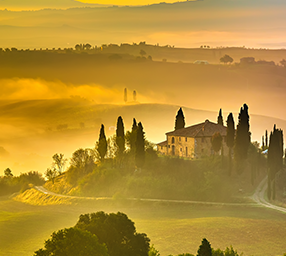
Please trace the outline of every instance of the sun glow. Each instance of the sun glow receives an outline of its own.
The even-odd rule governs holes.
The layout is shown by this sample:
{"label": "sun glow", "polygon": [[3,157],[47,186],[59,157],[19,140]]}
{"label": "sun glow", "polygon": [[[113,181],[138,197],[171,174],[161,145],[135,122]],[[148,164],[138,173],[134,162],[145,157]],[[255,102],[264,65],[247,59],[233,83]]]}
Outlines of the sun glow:
{"label": "sun glow", "polygon": [[95,4],[114,5],[144,5],[157,4],[161,2],[170,3],[178,2],[179,1],[167,0],[162,1],[142,0],[107,0],[109,1],[103,0],[82,0],[79,2]]}

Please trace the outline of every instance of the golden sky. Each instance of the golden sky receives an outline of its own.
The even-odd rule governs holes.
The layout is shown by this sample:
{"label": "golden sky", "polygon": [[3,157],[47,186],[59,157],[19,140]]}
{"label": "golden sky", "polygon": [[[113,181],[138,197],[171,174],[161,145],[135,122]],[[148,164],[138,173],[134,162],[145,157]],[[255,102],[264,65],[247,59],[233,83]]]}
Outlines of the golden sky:
{"label": "golden sky", "polygon": [[157,3],[163,2],[170,3],[178,2],[179,1],[169,0],[157,0],[159,1],[153,0],[82,0],[79,2],[90,3],[105,4],[122,5],[145,5]]}

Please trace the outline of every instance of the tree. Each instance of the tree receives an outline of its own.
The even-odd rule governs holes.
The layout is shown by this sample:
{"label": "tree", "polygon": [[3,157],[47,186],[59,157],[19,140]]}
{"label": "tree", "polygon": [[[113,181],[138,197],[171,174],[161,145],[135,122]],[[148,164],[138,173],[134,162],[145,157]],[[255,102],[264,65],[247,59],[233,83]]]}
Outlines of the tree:
{"label": "tree", "polygon": [[211,142],[213,150],[217,153],[222,147],[222,137],[220,133],[219,132],[215,132],[217,133],[213,134]]}
{"label": "tree", "polygon": [[127,88],[125,88],[124,91],[124,102],[127,103]]}
{"label": "tree", "polygon": [[6,168],[4,171],[4,176],[7,177],[13,177],[13,176],[12,172],[10,168]]}
{"label": "tree", "polygon": [[226,143],[229,149],[229,175],[231,175],[232,167],[232,150],[234,145],[235,133],[234,122],[233,115],[231,112],[228,116],[227,121],[227,132]]}
{"label": "tree", "polygon": [[121,116],[119,116],[117,122],[116,137],[116,141],[118,152],[116,153],[120,156],[122,155],[125,150],[125,136],[123,120]]}
{"label": "tree", "polygon": [[88,43],[84,45],[84,47],[86,50],[90,50],[92,46]]}
{"label": "tree", "polygon": [[135,155],[135,161],[136,165],[138,168],[142,168],[144,164],[145,160],[145,138],[142,124],[143,123],[139,122],[137,130],[137,133],[135,147],[136,148]]}
{"label": "tree", "polygon": [[149,248],[148,256],[160,256],[160,255],[159,251],[155,249],[154,245],[151,245],[150,250]]}
{"label": "tree", "polygon": [[136,102],[137,100],[137,94],[135,90],[133,92],[133,101]]}
{"label": "tree", "polygon": [[181,129],[185,127],[185,118],[183,113],[182,108],[180,108],[177,113],[175,123],[175,130]]}
{"label": "tree", "polygon": [[103,161],[106,155],[107,151],[107,142],[104,129],[104,125],[102,123],[101,128],[99,138],[96,148],[97,151],[101,161]]}
{"label": "tree", "polygon": [[228,63],[232,63],[233,62],[233,58],[228,55],[224,55],[224,56],[220,58],[220,62],[222,62],[226,64]]}
{"label": "tree", "polygon": [[53,163],[53,167],[60,175],[63,171],[64,172],[66,161],[67,163],[67,159],[64,158],[64,154],[56,154],[52,157],[54,161]]}
{"label": "tree", "polygon": [[219,114],[217,121],[218,124],[223,126],[223,120],[222,113],[222,109],[220,109]]}
{"label": "tree", "polygon": [[136,146],[137,130],[138,126],[135,118],[133,118],[133,123],[132,127],[131,132],[128,131],[126,135],[126,140],[128,145],[130,149],[130,153],[133,155],[135,154],[136,150]]}
{"label": "tree", "polygon": [[54,181],[58,174],[56,169],[54,168],[47,168],[46,172],[45,173],[45,177],[54,184]]}
{"label": "tree", "polygon": [[268,132],[266,129],[265,134],[265,145],[267,149],[268,147]]}
{"label": "tree", "polygon": [[199,248],[197,252],[197,256],[212,256],[212,249],[210,244],[206,238],[205,237],[202,241],[202,243]]}
{"label": "tree", "polygon": [[275,178],[276,174],[283,166],[283,155],[284,151],[283,146],[284,148],[283,141],[283,131],[278,129],[276,129],[276,125],[274,125],[273,132],[271,132],[270,137],[270,141],[268,151],[268,168],[269,166],[268,173],[268,198],[274,200],[275,198]]}
{"label": "tree", "polygon": [[265,147],[264,136],[262,136],[262,151],[266,150],[265,149]]}
{"label": "tree", "polygon": [[79,149],[74,152],[70,161],[70,165],[78,171],[79,171],[84,174],[89,172],[92,171],[95,164],[94,162],[95,160],[95,155],[92,149]]}
{"label": "tree", "polygon": [[98,213],[87,214],[81,215],[75,227],[89,232],[97,236],[100,243],[106,244],[108,251],[110,256],[148,256],[148,252],[150,247],[149,243],[150,241],[146,234],[142,233],[137,233],[134,223],[128,218],[126,214],[120,212],[116,213],[112,213],[108,214],[103,212],[96,212]]}
{"label": "tree", "polygon": [[108,256],[106,245],[100,244],[96,235],[90,233],[90,232],[82,230],[75,228],[70,228],[68,229],[63,229],[53,233],[50,239],[46,240],[45,243],[44,249],[40,249],[35,252],[34,256],[61,256],[65,255],[72,256]]}
{"label": "tree", "polygon": [[247,159],[247,155],[248,149],[250,143],[250,139],[249,124],[249,120],[248,107],[245,103],[240,111],[238,119],[238,123],[237,127],[236,134],[234,149],[234,154],[237,164],[237,170],[239,174],[241,174],[243,170],[243,161]]}

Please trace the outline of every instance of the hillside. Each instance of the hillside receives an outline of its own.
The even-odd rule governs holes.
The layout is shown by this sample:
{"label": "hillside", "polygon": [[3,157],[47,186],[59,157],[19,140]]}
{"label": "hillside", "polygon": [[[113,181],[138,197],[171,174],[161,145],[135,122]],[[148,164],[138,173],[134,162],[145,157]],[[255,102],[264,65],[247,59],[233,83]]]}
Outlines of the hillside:
{"label": "hillside", "polygon": [[[67,10],[45,10],[30,12],[16,12],[0,11],[0,32],[3,37],[1,47],[34,48],[73,47],[76,43],[87,42],[99,46],[106,43],[117,43],[126,42],[130,43],[144,41],[152,44],[169,45],[183,47],[199,47],[203,45],[208,45],[214,48],[222,46],[241,46],[263,48],[285,48],[284,24],[285,10],[285,2],[280,0],[270,1],[246,1],[207,0],[203,1],[191,1],[168,4],[164,3],[139,7],[82,8],[75,8]],[[66,6],[71,6],[71,3],[82,6],[80,2],[67,1],[56,4],[57,9],[62,3]],[[7,2],[2,0],[3,7]]]}
{"label": "hillside", "polygon": [[[91,101],[75,99],[58,100],[14,101],[0,101],[0,121],[1,125],[0,146],[4,148],[9,155],[2,153],[0,166],[3,170],[8,167],[16,174],[33,170],[43,172],[51,165],[52,157],[55,153],[64,153],[66,157],[70,157],[73,152],[79,148],[93,148],[98,138],[100,125],[105,124],[107,136],[112,136],[115,132],[114,128],[118,116],[122,116],[124,121],[125,129],[130,131],[132,123],[134,117],[143,124],[147,139],[156,143],[163,141],[165,138],[165,133],[172,130],[174,126],[174,119],[179,106],[174,105],[154,104],[130,104],[124,105],[96,104]],[[250,111],[251,116],[250,120],[251,124],[252,140],[256,140],[260,141],[265,129],[271,130],[274,123],[279,127],[286,131],[286,121],[265,116],[253,115]],[[215,122],[217,118],[217,111],[211,111],[199,110],[183,107],[186,119],[186,125],[202,122],[207,119],[211,120]],[[59,129],[58,126],[66,124],[67,128]],[[226,120],[228,113],[223,111],[224,120]],[[235,120],[238,114],[234,114]],[[84,124],[83,128],[80,123]]]}

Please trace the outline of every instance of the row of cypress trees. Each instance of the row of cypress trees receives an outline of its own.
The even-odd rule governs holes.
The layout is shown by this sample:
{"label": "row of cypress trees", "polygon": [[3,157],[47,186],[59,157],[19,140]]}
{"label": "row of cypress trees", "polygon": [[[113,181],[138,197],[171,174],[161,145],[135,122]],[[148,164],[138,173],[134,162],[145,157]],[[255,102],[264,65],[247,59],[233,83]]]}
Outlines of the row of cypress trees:
{"label": "row of cypress trees", "polygon": [[[143,130],[143,126],[141,122],[137,123],[134,117],[131,132],[127,132],[129,136],[129,152],[132,154],[130,155],[135,157],[135,163],[138,168],[142,168],[144,164],[145,160],[145,134]],[[124,125],[123,120],[120,115],[117,120],[116,133],[115,141],[116,151],[116,157],[120,160],[126,151],[126,135],[124,129]],[[108,145],[105,133],[105,128],[102,123],[100,131],[99,138],[97,144],[96,149],[98,153],[100,162],[103,162],[107,155]]]}

